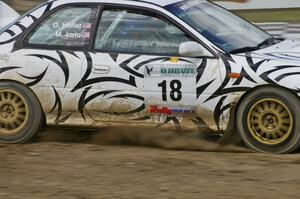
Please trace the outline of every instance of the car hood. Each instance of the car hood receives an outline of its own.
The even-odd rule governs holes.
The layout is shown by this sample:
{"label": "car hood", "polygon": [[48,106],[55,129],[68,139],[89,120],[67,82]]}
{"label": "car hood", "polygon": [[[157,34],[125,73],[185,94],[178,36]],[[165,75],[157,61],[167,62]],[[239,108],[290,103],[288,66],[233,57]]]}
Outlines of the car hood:
{"label": "car hood", "polygon": [[247,53],[243,56],[250,56],[253,58],[263,59],[272,60],[276,60],[286,62],[299,62],[300,65],[300,40],[284,40],[284,41],[266,48],[255,51],[251,53]]}

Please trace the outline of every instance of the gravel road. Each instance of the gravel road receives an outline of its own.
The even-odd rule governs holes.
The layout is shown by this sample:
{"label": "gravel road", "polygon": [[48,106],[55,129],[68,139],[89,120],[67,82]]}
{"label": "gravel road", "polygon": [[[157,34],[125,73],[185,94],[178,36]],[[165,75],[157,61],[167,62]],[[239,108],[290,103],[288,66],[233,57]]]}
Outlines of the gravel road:
{"label": "gravel road", "polygon": [[207,136],[197,132],[179,132],[138,129],[115,128],[98,131],[70,130],[47,129],[45,133],[39,136],[35,143],[23,145],[0,145],[0,199],[57,199],[81,199],[112,198],[133,199],[137,198],[161,199],[168,198],[172,199],[221,198],[260,198],[264,199],[273,198],[298,198],[300,193],[300,154],[284,155],[274,155],[253,153],[241,144],[227,145],[217,144],[215,136]]}

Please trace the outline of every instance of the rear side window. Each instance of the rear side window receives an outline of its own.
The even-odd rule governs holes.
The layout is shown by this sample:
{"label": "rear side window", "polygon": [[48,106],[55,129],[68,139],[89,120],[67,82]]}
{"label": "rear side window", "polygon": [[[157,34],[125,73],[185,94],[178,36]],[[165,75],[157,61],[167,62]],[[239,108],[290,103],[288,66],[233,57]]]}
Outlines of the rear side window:
{"label": "rear side window", "polygon": [[40,24],[27,39],[27,43],[35,45],[52,46],[77,47],[85,47],[89,45],[92,33],[92,25],[96,17],[96,8],[90,7],[77,7],[71,6],[62,9],[58,11],[51,15]]}
{"label": "rear side window", "polygon": [[95,47],[96,50],[112,52],[127,53],[156,54],[163,54],[178,55],[179,46],[182,42],[191,41],[191,39],[183,32],[175,26],[168,22],[157,17],[135,11],[127,10],[120,10],[116,9],[114,10],[107,10],[103,11],[101,19],[96,36]]}

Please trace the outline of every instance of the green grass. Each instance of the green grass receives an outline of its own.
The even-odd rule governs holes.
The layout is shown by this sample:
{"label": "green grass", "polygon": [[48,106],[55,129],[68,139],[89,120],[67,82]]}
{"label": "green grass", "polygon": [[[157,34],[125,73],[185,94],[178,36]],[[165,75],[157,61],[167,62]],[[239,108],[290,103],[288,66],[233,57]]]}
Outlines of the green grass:
{"label": "green grass", "polygon": [[[255,22],[285,22],[300,23],[300,8],[293,8],[289,9],[273,9],[249,10],[245,10],[231,11],[238,15],[250,21]],[[227,1],[225,0],[211,0],[217,2],[223,1]]]}
{"label": "green grass", "polygon": [[236,14],[250,21],[259,23],[260,22],[285,22],[300,23],[300,8],[294,8],[290,9],[285,9],[259,10],[246,10],[232,11]]}

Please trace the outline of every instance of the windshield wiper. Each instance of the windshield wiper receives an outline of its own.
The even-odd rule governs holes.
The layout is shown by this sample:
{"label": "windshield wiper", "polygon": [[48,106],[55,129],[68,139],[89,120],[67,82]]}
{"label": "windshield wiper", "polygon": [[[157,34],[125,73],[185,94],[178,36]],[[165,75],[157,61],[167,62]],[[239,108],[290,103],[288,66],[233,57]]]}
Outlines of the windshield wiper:
{"label": "windshield wiper", "polygon": [[269,46],[270,45],[274,44],[276,40],[274,37],[269,37],[271,38],[268,38],[257,45],[257,47]]}
{"label": "windshield wiper", "polygon": [[269,37],[271,38],[268,38],[263,41],[256,46],[255,47],[253,46],[254,47],[248,46],[244,47],[232,50],[233,51],[230,51],[231,54],[240,53],[253,51],[263,48],[261,47],[269,46],[275,44],[277,40],[281,40],[279,39],[277,39],[273,37]]}
{"label": "windshield wiper", "polygon": [[237,53],[241,53],[253,51],[257,50],[260,48],[257,46],[254,47],[248,46],[244,47],[236,49],[235,49],[229,52],[229,53],[233,54]]}

